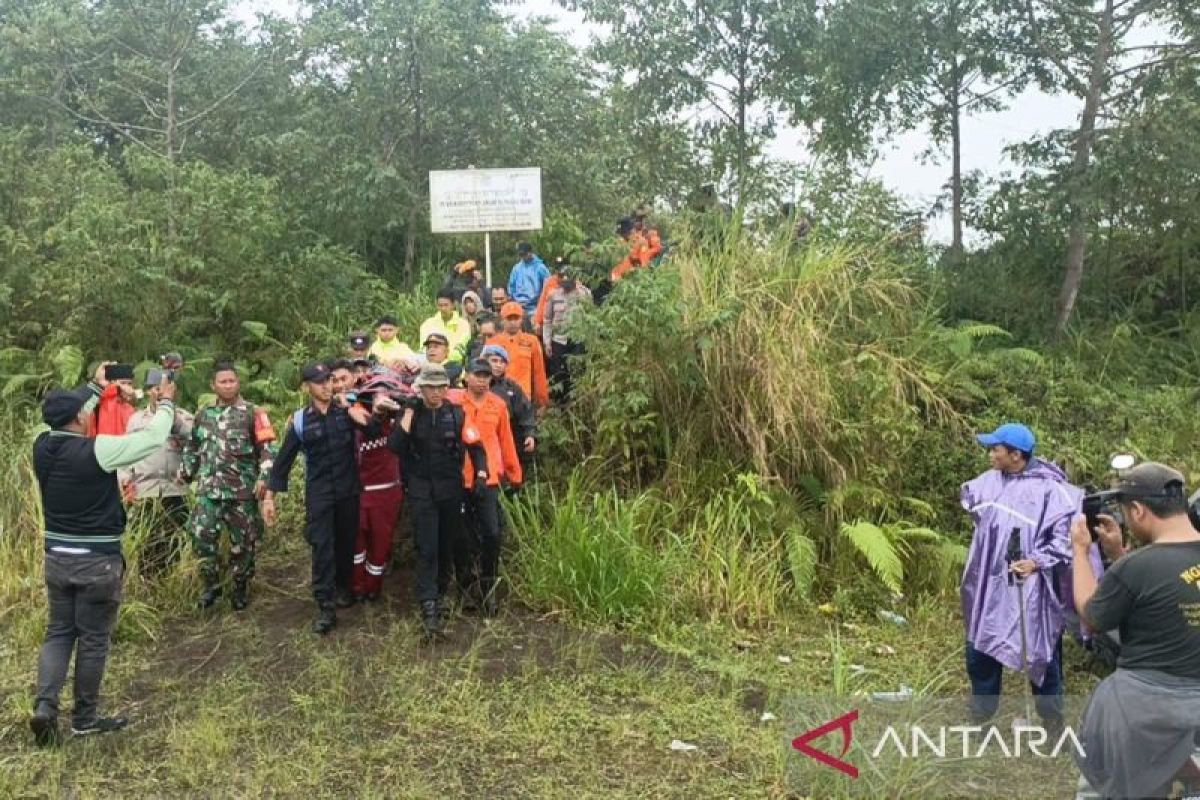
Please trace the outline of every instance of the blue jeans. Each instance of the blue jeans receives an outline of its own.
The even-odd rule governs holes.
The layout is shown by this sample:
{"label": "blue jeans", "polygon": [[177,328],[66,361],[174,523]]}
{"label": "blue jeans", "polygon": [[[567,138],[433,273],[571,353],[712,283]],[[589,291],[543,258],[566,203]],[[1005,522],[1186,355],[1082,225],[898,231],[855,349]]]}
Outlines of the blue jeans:
{"label": "blue jeans", "polygon": [[[967,670],[972,689],[971,712],[980,721],[988,719],[996,713],[1002,689],[1003,666],[997,660],[975,649],[968,642],[965,653]],[[1062,642],[1060,637],[1057,642],[1053,658],[1047,668],[1044,680],[1041,686],[1031,683],[1038,715],[1045,721],[1059,720],[1063,717]]]}

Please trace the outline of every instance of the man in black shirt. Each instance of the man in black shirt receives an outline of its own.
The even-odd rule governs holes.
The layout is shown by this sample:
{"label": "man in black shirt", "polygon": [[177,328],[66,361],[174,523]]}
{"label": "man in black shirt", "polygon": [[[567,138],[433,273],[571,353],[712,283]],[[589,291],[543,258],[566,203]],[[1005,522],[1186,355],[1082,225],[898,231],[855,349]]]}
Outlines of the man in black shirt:
{"label": "man in black shirt", "polygon": [[1145,545],[1124,555],[1118,525],[1112,517],[1102,516],[1096,532],[1106,551],[1118,559],[1097,584],[1087,553],[1092,540],[1085,518],[1079,517],[1072,528],[1074,599],[1085,623],[1096,632],[1119,630],[1121,646],[1116,672],[1101,682],[1088,702],[1079,737],[1086,755],[1076,759],[1091,787],[1106,797],[1165,797],[1174,778],[1188,765],[1200,727],[1200,537],[1188,518],[1183,475],[1161,464],[1145,463],[1125,472],[1112,492],[1133,535]]}
{"label": "man in black shirt", "polygon": [[361,489],[357,469],[355,427],[372,429],[371,414],[358,405],[346,408],[334,403],[330,369],[325,363],[312,363],[303,368],[304,387],[311,400],[309,405],[293,414],[279,452],[274,461],[262,503],[262,512],[267,525],[273,525],[276,515],[274,493],[287,491],[289,474],[297,455],[304,452],[306,468],[305,500],[307,521],[306,536],[312,550],[312,586],[317,608],[313,629],[318,634],[327,634],[336,624],[335,606],[344,608],[354,604],[351,588],[355,540],[359,521],[358,499]]}
{"label": "man in black shirt", "polygon": [[389,438],[388,447],[400,456],[417,553],[416,597],[420,607],[421,621],[427,637],[438,636],[442,631],[440,599],[448,589],[454,554],[464,536],[465,477],[470,476],[486,488],[487,473],[486,458],[479,436],[466,422],[465,411],[446,400],[450,382],[442,364],[426,363],[414,383],[421,395],[408,403],[399,422]]}

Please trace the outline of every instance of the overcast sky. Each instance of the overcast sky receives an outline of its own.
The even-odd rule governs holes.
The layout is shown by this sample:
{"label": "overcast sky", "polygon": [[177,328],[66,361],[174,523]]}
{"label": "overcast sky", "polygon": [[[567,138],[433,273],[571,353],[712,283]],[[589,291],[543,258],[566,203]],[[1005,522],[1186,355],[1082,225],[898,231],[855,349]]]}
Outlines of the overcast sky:
{"label": "overcast sky", "polygon": [[[1053,96],[1032,89],[1013,99],[1006,111],[968,117],[963,124],[963,172],[978,170],[994,175],[1012,167],[1003,152],[1005,146],[1051,130],[1074,125],[1079,111],[1078,102],[1071,97]],[[922,155],[929,147],[928,135],[919,131],[895,138],[882,151],[869,173],[880,178],[890,187],[925,207],[931,205],[948,178],[949,162],[945,158],[930,162],[922,160]],[[508,12],[523,18],[538,16],[553,18],[556,29],[580,46],[586,45],[598,29],[584,22],[581,14],[565,10],[552,0],[525,0],[508,8]],[[782,129],[771,151],[774,156],[801,163],[808,159],[801,131]],[[256,10],[294,14],[295,4],[290,0],[244,0],[238,4],[238,16],[252,23]],[[930,232],[936,239],[949,240],[949,220],[944,216],[931,222]]]}

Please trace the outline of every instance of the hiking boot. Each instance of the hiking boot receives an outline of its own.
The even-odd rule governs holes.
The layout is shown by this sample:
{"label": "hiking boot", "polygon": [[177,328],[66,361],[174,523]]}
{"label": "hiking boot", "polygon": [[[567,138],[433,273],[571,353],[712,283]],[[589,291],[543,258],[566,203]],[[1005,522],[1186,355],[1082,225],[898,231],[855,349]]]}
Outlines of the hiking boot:
{"label": "hiking boot", "polygon": [[231,603],[233,609],[238,612],[244,611],[249,606],[250,602],[248,592],[248,587],[242,585],[234,587]]}
{"label": "hiking boot", "polygon": [[338,608],[346,609],[355,605],[356,599],[350,592],[343,590],[338,590],[335,601],[337,609]]}
{"label": "hiking boot", "polygon": [[477,583],[473,583],[467,586],[459,588],[459,608],[462,613],[477,613],[480,609],[480,585]]}
{"label": "hiking boot", "polygon": [[336,625],[336,614],[333,606],[319,606],[312,627],[313,632],[319,635],[327,635]]}
{"label": "hiking boot", "polygon": [[221,596],[222,592],[220,585],[207,586],[203,591],[198,602],[198,606],[200,610],[205,610],[210,608],[216,603],[217,599]]}
{"label": "hiking boot", "polygon": [[441,611],[437,600],[430,600],[421,602],[420,619],[426,638],[433,638],[441,635],[443,631],[443,623]]}
{"label": "hiking boot", "polygon": [[30,720],[29,724],[35,738],[35,743],[41,747],[45,747],[57,744],[60,740],[60,736],[57,713],[52,709],[48,703],[43,702],[38,704]]}
{"label": "hiking boot", "polygon": [[99,717],[89,723],[83,724],[72,724],[72,735],[79,736],[116,732],[124,728],[130,723],[127,717]]}

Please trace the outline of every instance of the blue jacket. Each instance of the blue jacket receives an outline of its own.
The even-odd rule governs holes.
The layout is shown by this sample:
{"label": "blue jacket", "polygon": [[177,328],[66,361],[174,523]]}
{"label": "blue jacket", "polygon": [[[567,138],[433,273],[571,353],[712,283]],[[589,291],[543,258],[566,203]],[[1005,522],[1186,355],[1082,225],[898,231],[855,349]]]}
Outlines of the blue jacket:
{"label": "blue jacket", "polygon": [[520,259],[512,268],[508,285],[508,292],[511,298],[520,304],[531,317],[535,311],[545,282],[549,277],[549,271],[540,257],[535,254],[532,260],[527,263]]}

